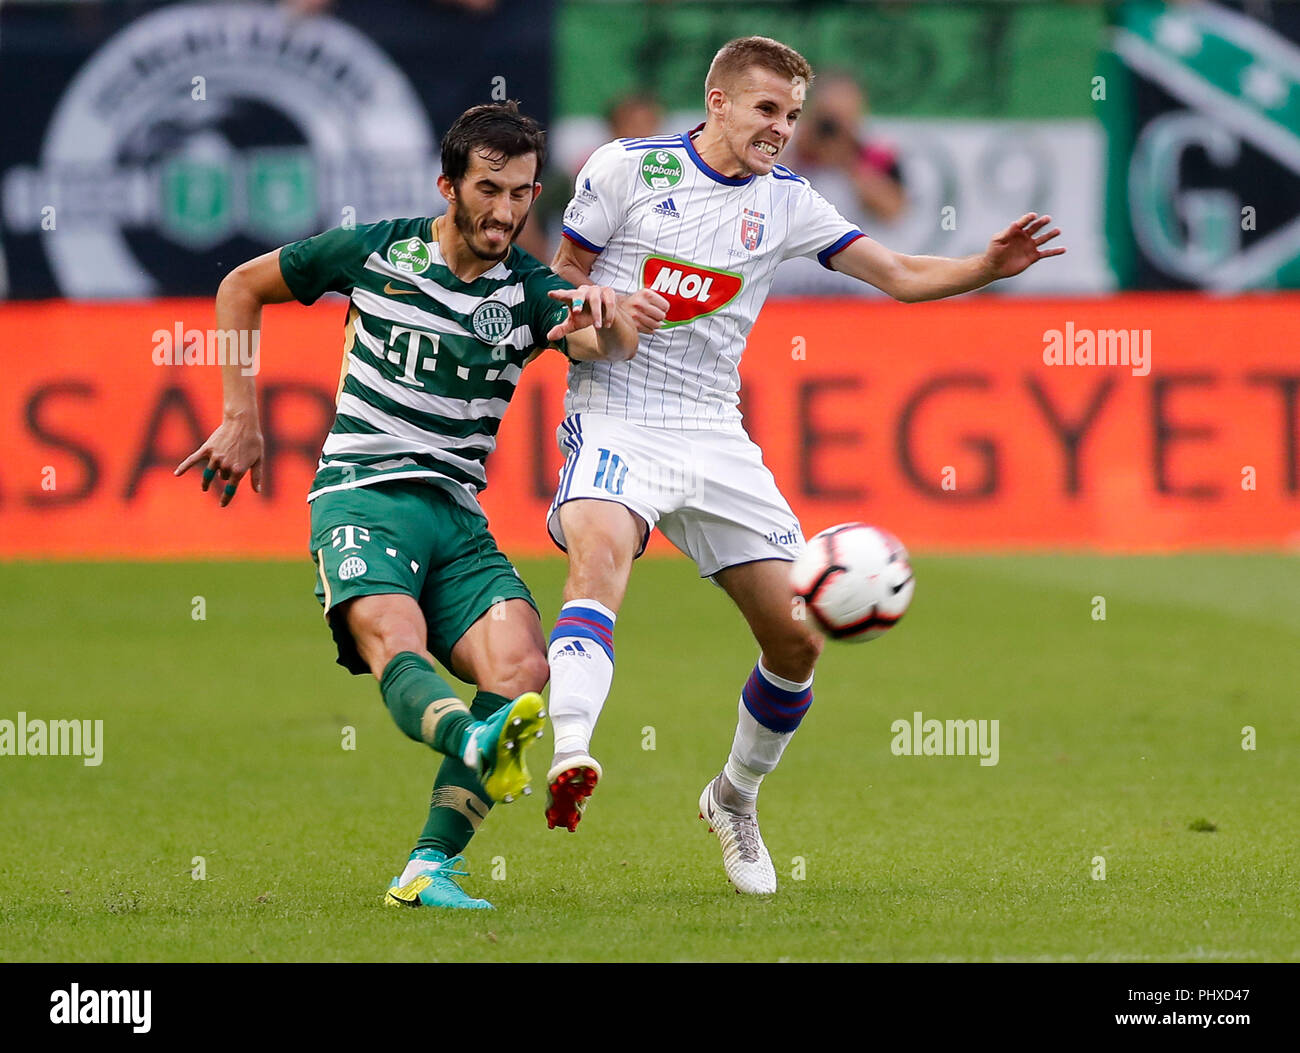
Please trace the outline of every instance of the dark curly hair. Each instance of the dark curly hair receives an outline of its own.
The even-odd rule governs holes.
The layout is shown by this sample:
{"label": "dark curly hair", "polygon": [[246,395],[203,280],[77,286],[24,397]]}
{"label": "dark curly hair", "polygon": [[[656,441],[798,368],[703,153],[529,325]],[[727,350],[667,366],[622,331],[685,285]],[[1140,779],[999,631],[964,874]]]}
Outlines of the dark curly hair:
{"label": "dark curly hair", "polygon": [[537,159],[534,182],[539,178],[546,159],[546,135],[536,121],[522,113],[515,100],[505,102],[477,105],[462,113],[447,131],[441,142],[442,171],[453,184],[458,185],[468,171],[471,154],[477,151],[485,153],[494,163],[533,153]]}

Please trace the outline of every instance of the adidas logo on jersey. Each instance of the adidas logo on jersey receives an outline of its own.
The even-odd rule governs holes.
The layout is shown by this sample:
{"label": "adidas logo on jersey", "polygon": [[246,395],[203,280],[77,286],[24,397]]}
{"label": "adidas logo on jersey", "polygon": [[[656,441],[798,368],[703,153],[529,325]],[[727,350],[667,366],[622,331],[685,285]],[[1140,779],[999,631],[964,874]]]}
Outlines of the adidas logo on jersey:
{"label": "adidas logo on jersey", "polygon": [[652,208],[652,213],[662,216],[676,218],[681,218],[681,214],[677,209],[671,196]]}
{"label": "adidas logo on jersey", "polygon": [[582,645],[580,642],[576,640],[567,644],[557,652],[556,657],[563,655],[569,655],[590,660],[591,656]]}

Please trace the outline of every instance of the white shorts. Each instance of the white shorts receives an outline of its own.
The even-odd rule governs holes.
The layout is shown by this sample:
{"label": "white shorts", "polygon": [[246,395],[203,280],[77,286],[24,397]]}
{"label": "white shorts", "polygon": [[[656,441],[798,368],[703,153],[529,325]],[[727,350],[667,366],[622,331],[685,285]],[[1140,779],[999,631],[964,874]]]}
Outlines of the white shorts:
{"label": "white shorts", "polygon": [[569,500],[596,499],[622,504],[642,519],[647,527],[641,550],[656,525],[672,544],[695,561],[703,578],[732,566],[760,560],[793,560],[803,551],[803,537],[797,520],[762,460],[762,453],[744,431],[674,430],[649,427],[602,414],[583,412],[568,417],[557,430],[557,439],[566,459],[547,523],[551,537],[562,550],[567,548],[557,509]]}

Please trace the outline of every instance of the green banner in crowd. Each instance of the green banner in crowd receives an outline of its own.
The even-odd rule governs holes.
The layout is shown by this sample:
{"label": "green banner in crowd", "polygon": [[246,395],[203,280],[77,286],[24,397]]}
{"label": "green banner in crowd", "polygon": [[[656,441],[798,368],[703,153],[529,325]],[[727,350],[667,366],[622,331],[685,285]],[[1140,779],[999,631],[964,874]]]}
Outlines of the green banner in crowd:
{"label": "green banner in crowd", "polygon": [[1046,3],[903,4],[716,2],[673,4],[609,0],[565,0],[559,16],[557,115],[568,116],[600,114],[611,100],[637,89],[651,89],[670,111],[702,108],[703,74],[713,53],[730,38],[753,34],[771,36],[802,51],[817,69],[841,68],[855,74],[870,88],[874,112],[887,116],[963,118],[1087,117],[1091,113],[1089,87],[1105,21],[1099,5]]}
{"label": "green banner in crowd", "polygon": [[1116,11],[1111,53],[1103,57],[1104,92],[1095,105],[1108,134],[1107,230],[1112,266],[1124,286],[1139,288],[1207,288],[1225,291],[1300,287],[1300,33],[1300,9],[1279,6],[1268,24],[1222,5],[1131,2]]}

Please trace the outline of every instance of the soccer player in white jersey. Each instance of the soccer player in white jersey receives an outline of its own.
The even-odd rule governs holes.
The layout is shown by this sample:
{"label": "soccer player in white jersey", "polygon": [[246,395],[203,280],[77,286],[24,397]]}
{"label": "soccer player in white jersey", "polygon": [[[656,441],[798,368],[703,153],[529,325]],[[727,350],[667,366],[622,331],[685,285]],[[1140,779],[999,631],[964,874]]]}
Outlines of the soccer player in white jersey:
{"label": "soccer player in white jersey", "polygon": [[1047,216],[1026,215],[995,236],[984,253],[963,259],[901,255],[864,235],[778,160],[791,137],[814,74],[802,55],[773,39],[752,37],[730,41],[714,57],[705,82],[707,120],[690,134],[611,142],[598,149],[579,173],[552,269],[577,285],[595,281],[626,295],[649,288],[669,305],[662,322],[644,305],[638,354],[628,362],[575,362],[570,367],[565,419],[557,436],[567,456],[547,526],[570,560],[564,603],[549,643],[555,758],[549,774],[548,825],[574,830],[603,771],[591,753],[592,730],[613,682],[613,629],[633,564],[655,526],[735,601],[760,647],[760,656],[741,691],[735,737],[723,769],[701,792],[700,813],[721,840],[726,875],[742,893],[774,893],[777,879],[755,817],[762,777],[773,770],[811,704],[813,673],[823,640],[793,613],[787,566],[804,544],[798,522],[743,427],[738,408],[738,360],[780,261],[795,256],[812,257],[906,302],[933,300],[979,288],[1065,250],[1042,247],[1058,235]]}

